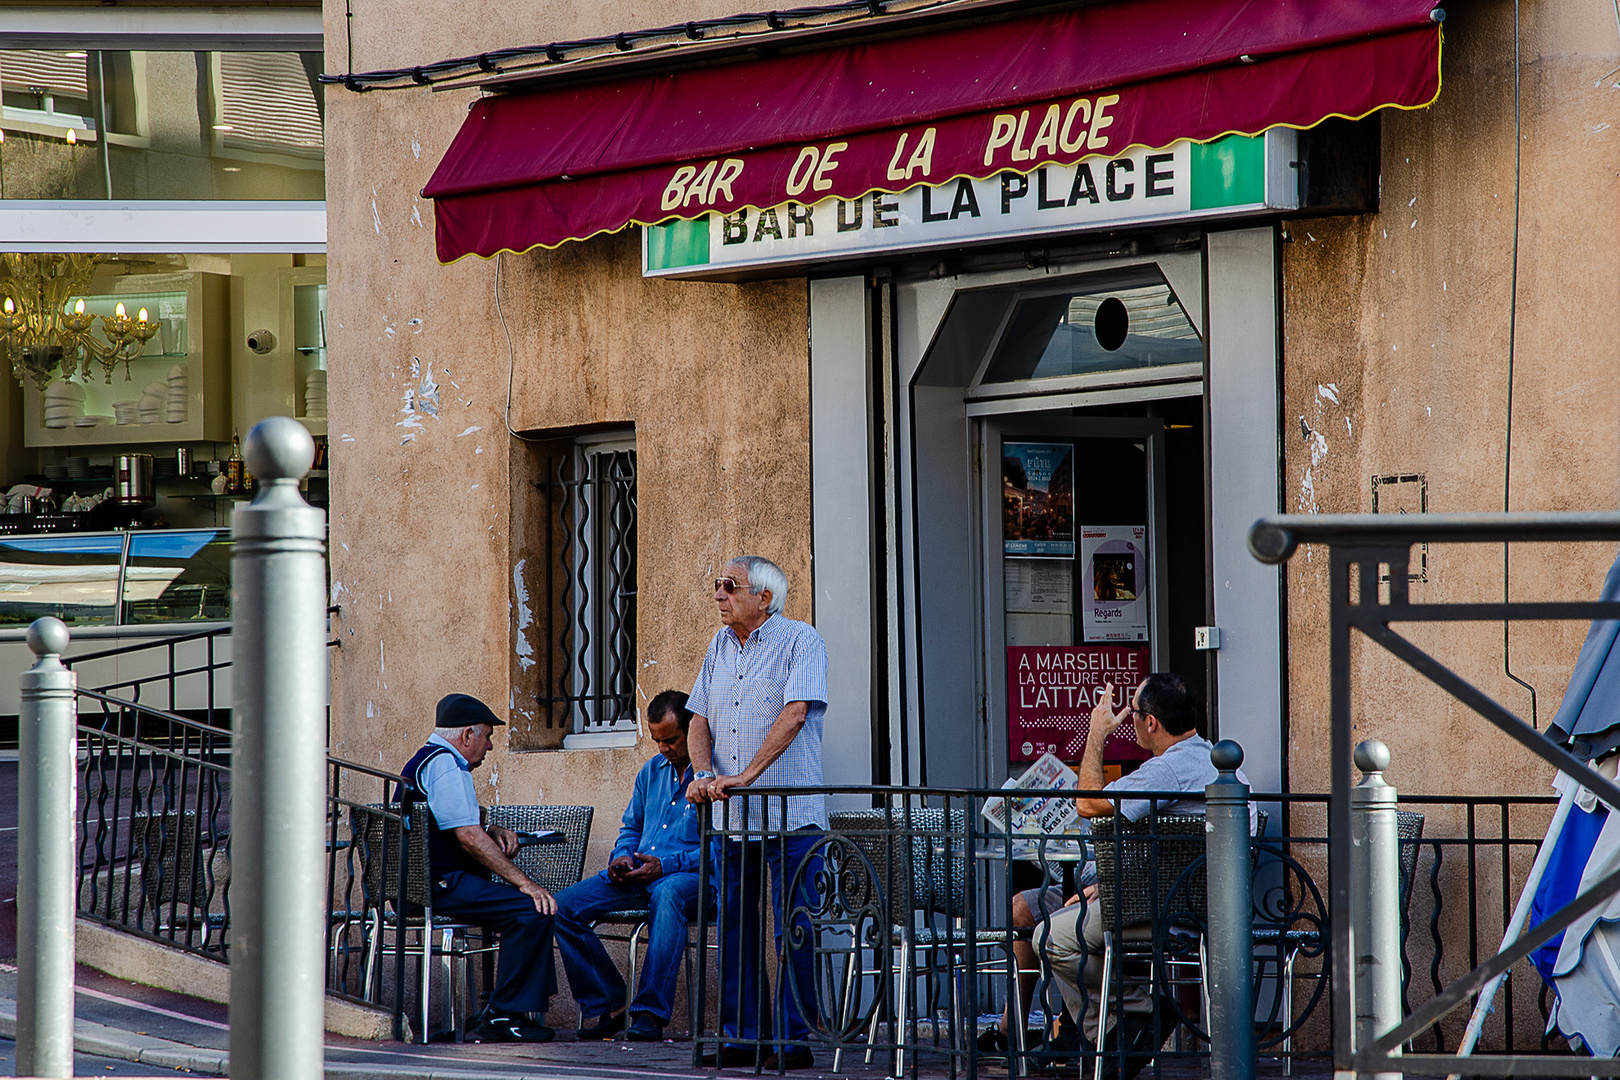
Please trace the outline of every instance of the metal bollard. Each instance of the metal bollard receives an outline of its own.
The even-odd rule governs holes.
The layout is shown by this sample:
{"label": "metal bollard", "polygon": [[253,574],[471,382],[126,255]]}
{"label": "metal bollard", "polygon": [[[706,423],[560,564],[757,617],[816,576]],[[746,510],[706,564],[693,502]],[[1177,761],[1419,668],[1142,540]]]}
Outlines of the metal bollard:
{"label": "metal bollard", "polygon": [[26,639],[37,660],[21,677],[18,797],[17,996],[16,1075],[63,1078],[73,1077],[75,929],[76,710],[76,675],[59,661],[70,640],[68,628],[57,618],[44,617],[31,624]]}
{"label": "metal bollard", "polygon": [[[1391,761],[1388,746],[1375,739],[1357,744],[1352,759],[1364,776],[1351,792],[1352,835],[1351,890],[1352,895],[1356,1024],[1355,1048],[1358,1052],[1401,1022],[1401,972],[1399,886],[1399,842],[1396,789],[1385,782],[1382,774]],[[1364,1073],[1378,1080],[1400,1080],[1401,1072]]]}
{"label": "metal bollard", "polygon": [[296,486],[313,461],[313,439],[298,421],[278,416],[260,422],[248,433],[243,449],[246,465],[258,479],[258,495],[233,513],[234,551],[232,563],[234,666],[233,790],[231,794],[233,899],[231,935],[230,1075],[238,1080],[319,1080],[324,1070],[324,947],[326,919],[324,834],[327,688],[324,543],[325,514],[305,503]]}
{"label": "metal bollard", "polygon": [[1208,990],[1212,1080],[1253,1080],[1256,1070],[1254,1011],[1252,868],[1249,801],[1250,789],[1235,776],[1244,756],[1242,748],[1235,741],[1223,740],[1212,747],[1211,760],[1219,772],[1217,780],[1206,787],[1206,838],[1209,930],[1208,953]]}

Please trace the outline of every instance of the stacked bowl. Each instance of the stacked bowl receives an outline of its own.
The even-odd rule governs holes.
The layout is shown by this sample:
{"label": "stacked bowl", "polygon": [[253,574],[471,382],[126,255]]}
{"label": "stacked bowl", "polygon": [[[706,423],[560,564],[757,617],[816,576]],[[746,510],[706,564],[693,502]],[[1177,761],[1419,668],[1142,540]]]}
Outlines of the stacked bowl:
{"label": "stacked bowl", "polygon": [[68,427],[84,414],[85,390],[82,385],[69,382],[55,382],[46,387],[44,396],[43,419],[45,427],[58,429]]}
{"label": "stacked bowl", "polygon": [[151,383],[146,386],[139,402],[139,423],[144,424],[158,423],[162,418],[166,388],[163,383]]}
{"label": "stacked bowl", "polygon": [[305,397],[305,417],[309,419],[323,419],[327,417],[328,409],[327,382],[327,372],[323,368],[310,372],[306,380]]}
{"label": "stacked bowl", "polygon": [[187,370],[184,365],[176,364],[169,369],[167,380],[167,401],[165,418],[168,423],[183,423],[187,417]]}
{"label": "stacked bowl", "polygon": [[125,401],[112,403],[116,425],[127,425],[140,423],[139,410],[140,401]]}

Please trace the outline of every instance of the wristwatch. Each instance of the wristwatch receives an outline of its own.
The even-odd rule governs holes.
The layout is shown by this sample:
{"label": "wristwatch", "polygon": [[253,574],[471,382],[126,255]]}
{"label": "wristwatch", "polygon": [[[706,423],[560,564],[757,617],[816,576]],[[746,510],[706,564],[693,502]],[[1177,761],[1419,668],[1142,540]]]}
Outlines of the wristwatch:
{"label": "wristwatch", "polygon": [[710,780],[714,779],[716,774],[713,771],[705,770],[694,771],[694,780]]}

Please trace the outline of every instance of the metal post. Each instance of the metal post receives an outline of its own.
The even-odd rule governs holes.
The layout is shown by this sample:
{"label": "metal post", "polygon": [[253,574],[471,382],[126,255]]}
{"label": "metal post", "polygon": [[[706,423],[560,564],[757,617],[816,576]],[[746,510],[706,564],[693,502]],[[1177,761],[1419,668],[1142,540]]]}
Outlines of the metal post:
{"label": "metal post", "polygon": [[238,1080],[320,1080],[324,1058],[324,854],[327,673],[324,556],[325,514],[302,499],[297,483],[313,462],[313,439],[297,420],[277,416],[260,422],[248,434],[243,447],[245,462],[259,483],[254,501],[234,508],[232,578],[235,663],[232,815],[233,914],[231,932],[230,1075]]}
{"label": "metal post", "polygon": [[1242,747],[1232,740],[1223,740],[1212,747],[1211,760],[1218,772],[1217,780],[1206,787],[1206,846],[1209,927],[1208,944],[1208,995],[1210,1002],[1211,1080],[1253,1080],[1257,1071],[1254,1020],[1252,869],[1249,802],[1250,788],[1235,775],[1244,758]]}
{"label": "metal post", "polygon": [[[1364,776],[1352,791],[1352,907],[1354,923],[1355,965],[1356,1052],[1364,1049],[1401,1022],[1401,959],[1399,889],[1399,840],[1396,789],[1385,782],[1382,774],[1391,762],[1388,747],[1378,740],[1365,740],[1356,746],[1352,760]],[[1361,1073],[1382,1080],[1400,1080],[1400,1072]]]}
{"label": "metal post", "polygon": [[76,707],[76,675],[59,661],[69,642],[68,628],[57,618],[44,617],[31,624],[26,639],[37,660],[21,677],[18,798],[17,993],[16,1076],[65,1078],[73,1077],[75,929]]}

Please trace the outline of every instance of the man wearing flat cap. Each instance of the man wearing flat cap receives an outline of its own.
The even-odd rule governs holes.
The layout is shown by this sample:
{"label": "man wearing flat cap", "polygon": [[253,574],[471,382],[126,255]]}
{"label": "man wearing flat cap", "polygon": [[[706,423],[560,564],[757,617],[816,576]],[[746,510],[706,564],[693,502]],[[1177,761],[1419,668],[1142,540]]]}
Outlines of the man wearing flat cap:
{"label": "man wearing flat cap", "polygon": [[483,702],[469,695],[454,693],[438,702],[435,732],[402,770],[408,801],[426,803],[433,914],[498,931],[500,942],[496,981],[474,1034],[481,1041],[544,1042],[553,1038],[553,1030],[528,1018],[530,1013],[544,1014],[557,987],[552,952],[554,897],[528,877],[510,859],[518,849],[518,836],[501,826],[483,827],[471,772],[481,765],[492,744],[493,727],[505,725]]}

